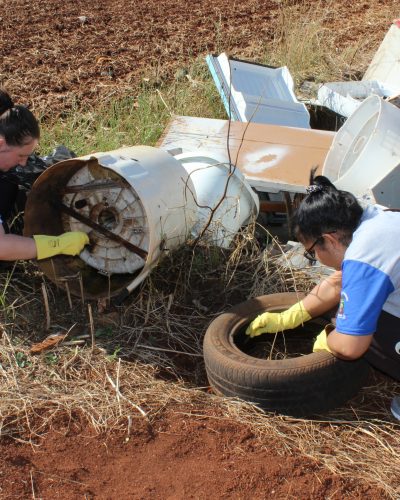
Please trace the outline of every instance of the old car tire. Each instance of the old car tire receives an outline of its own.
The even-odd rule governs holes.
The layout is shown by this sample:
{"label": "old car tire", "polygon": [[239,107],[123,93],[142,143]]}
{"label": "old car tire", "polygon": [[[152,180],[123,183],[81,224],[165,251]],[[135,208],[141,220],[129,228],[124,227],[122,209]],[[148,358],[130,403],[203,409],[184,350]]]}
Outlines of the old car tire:
{"label": "old car tire", "polygon": [[241,303],[216,318],[208,327],[204,340],[204,359],[209,383],[216,392],[225,396],[236,397],[255,403],[262,409],[295,416],[311,416],[339,406],[352,397],[366,382],[370,368],[364,359],[353,361],[340,360],[326,351],[307,354],[288,359],[276,360],[261,359],[248,355],[238,347],[240,337],[248,339],[244,332],[247,325],[259,314],[266,311],[280,311],[286,309],[303,297],[295,293],[283,293],[263,296]]}

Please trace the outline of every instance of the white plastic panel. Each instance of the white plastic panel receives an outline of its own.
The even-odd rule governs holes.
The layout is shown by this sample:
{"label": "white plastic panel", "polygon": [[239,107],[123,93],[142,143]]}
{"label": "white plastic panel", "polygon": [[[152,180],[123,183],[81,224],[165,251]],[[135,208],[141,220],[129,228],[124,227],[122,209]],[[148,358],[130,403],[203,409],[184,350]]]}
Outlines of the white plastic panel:
{"label": "white plastic panel", "polygon": [[252,215],[257,216],[259,209],[259,199],[242,174],[229,160],[226,154],[216,153],[212,150],[198,151],[191,153],[184,153],[174,157],[180,161],[187,172],[194,186],[194,191],[187,195],[193,197],[196,207],[196,222],[191,231],[192,235],[196,238],[204,232],[204,236],[210,243],[227,249],[238,230],[249,221]]}
{"label": "white plastic panel", "polygon": [[388,97],[394,94],[395,90],[380,82],[376,81],[362,81],[340,82],[330,82],[321,86],[318,91],[318,100],[320,104],[327,107],[337,113],[343,116],[348,117],[356,110],[365,99],[371,95],[376,95],[380,97]]}
{"label": "white plastic panel", "polygon": [[385,36],[378,50],[374,56],[362,80],[378,80],[396,90],[397,93],[400,93],[400,18],[399,20],[394,21]]}
{"label": "white plastic panel", "polygon": [[293,90],[293,80],[287,67],[273,68],[266,66],[228,58],[226,54],[222,53],[217,57],[209,55],[206,59],[210,70],[219,91],[228,115],[234,120],[245,122],[252,121],[252,122],[305,128],[311,128],[309,123],[310,117],[306,106],[297,100]]}
{"label": "white plastic panel", "polygon": [[[391,208],[398,208],[399,204],[393,192],[399,191],[400,181],[398,165],[400,164],[400,109],[376,96],[369,96],[343,125],[336,135],[326,158],[322,173],[328,177],[338,188],[349,191],[359,197],[370,198],[373,192],[376,202]],[[391,188],[388,179],[390,179]]]}

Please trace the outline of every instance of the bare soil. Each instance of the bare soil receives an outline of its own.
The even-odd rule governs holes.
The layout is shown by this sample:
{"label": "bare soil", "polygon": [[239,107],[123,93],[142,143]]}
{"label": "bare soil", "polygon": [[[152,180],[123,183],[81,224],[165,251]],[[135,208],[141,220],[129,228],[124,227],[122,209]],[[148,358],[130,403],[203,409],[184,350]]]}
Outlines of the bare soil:
{"label": "bare soil", "polygon": [[53,499],[101,498],[108,499],[223,499],[259,499],[272,498],[302,500],[386,498],[381,490],[331,473],[313,461],[300,456],[278,455],[274,441],[262,446],[249,429],[225,418],[220,419],[217,414],[199,418],[192,416],[193,408],[181,408],[180,413],[170,412],[151,429],[135,422],[131,434],[111,433],[98,436],[76,418],[69,422],[58,422],[45,437],[29,446],[4,438],[0,446],[0,499],[30,498]]}
{"label": "bare soil", "polygon": [[43,0],[15,0],[1,11],[0,53],[1,57],[0,84],[8,89],[21,103],[30,104],[38,112],[54,116],[68,109],[97,103],[102,100],[128,93],[136,94],[144,82],[157,85],[175,78],[195,57],[225,51],[238,57],[249,58],[265,54],[267,45],[274,37],[285,35],[276,31],[283,21],[283,5],[296,6],[300,9],[319,9],[325,13],[324,25],[333,35],[335,51],[341,52],[350,44],[361,42],[362,49],[355,56],[354,65],[358,66],[360,60],[373,54],[390,25],[397,8],[397,0],[352,1],[308,0],[248,0],[233,3],[229,0],[201,0],[189,3],[183,0],[77,0],[73,2],[47,2]]}
{"label": "bare soil", "polygon": [[[385,498],[384,492],[346,477],[339,477],[302,455],[278,454],[274,442],[262,443],[243,425],[211,413],[206,417],[195,417],[196,407],[166,412],[150,429],[135,421],[129,434],[112,433],[98,435],[76,415],[66,422],[55,422],[45,435],[29,443],[7,436],[0,439],[0,499],[33,498],[51,499],[100,498],[118,499],[133,498],[205,498],[365,499]],[[90,106],[108,98],[140,90],[144,76],[155,83],[172,80],[193,57],[224,50],[246,59],[261,53],[267,42],[273,38],[284,1],[274,0],[201,0],[194,2],[178,0],[76,0],[72,3],[43,0],[14,0],[3,7],[0,16],[0,83],[21,103],[29,104],[38,112],[52,116],[61,114],[75,106]],[[286,4],[330,5],[331,14],[328,20],[338,51],[357,40],[371,40],[371,55],[393,20],[381,13],[395,10],[398,0],[351,1],[346,0],[297,2],[288,0]]]}

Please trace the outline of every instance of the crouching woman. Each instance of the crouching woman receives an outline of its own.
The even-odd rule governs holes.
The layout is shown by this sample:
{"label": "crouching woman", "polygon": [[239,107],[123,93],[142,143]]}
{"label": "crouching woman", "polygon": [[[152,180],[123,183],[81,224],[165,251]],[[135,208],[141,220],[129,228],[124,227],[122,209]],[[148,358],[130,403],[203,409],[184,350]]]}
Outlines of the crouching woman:
{"label": "crouching woman", "polygon": [[[354,360],[363,356],[374,367],[400,382],[400,212],[386,211],[373,206],[363,209],[352,194],[339,190],[324,176],[316,176],[312,173],[307,193],[293,217],[292,224],[295,235],[305,248],[304,256],[311,262],[319,262],[336,270],[333,275],[319,284],[301,301],[282,313],[265,313],[257,317],[249,326],[246,333],[251,336],[280,331],[298,326],[305,321],[328,312],[338,306],[335,328],[328,333],[325,329],[316,339],[313,350],[329,350],[334,356],[347,360]],[[391,410],[394,416],[400,420],[400,397],[396,396],[392,402]]]}
{"label": "crouching woman", "polygon": [[[36,235],[31,238],[5,233],[2,217],[9,213],[15,197],[15,193],[11,192],[12,187],[5,180],[0,178],[0,260],[12,261],[31,258],[44,259],[59,254],[75,255],[80,253],[85,245],[89,243],[88,235],[82,232],[69,232],[58,236]],[[9,95],[0,89],[0,172],[6,172],[17,165],[25,166],[28,158],[37,146],[40,135],[39,125],[33,114],[24,106],[14,105]]]}

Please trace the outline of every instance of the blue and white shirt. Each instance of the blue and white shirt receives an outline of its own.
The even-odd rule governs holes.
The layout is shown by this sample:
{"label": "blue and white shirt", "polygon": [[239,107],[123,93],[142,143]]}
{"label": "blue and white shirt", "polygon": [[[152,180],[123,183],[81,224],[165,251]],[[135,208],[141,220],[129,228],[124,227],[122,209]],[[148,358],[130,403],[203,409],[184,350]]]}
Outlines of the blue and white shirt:
{"label": "blue and white shirt", "polygon": [[342,265],[342,284],[341,299],[336,321],[336,328],[338,332],[354,335],[366,335],[375,333],[379,316],[382,310],[400,318],[400,212],[389,212],[370,206],[364,210],[360,225],[353,234],[353,239],[346,251]]}

